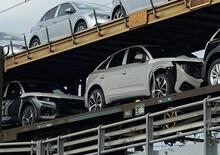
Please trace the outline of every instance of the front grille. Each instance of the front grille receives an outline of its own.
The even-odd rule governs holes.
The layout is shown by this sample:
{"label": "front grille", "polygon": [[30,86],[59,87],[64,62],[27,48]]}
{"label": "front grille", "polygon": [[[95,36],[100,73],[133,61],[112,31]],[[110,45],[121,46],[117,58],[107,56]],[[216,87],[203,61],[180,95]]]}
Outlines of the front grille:
{"label": "front grille", "polygon": [[186,73],[193,77],[197,79],[201,79],[202,63],[192,62],[181,62],[183,63],[178,63]]}

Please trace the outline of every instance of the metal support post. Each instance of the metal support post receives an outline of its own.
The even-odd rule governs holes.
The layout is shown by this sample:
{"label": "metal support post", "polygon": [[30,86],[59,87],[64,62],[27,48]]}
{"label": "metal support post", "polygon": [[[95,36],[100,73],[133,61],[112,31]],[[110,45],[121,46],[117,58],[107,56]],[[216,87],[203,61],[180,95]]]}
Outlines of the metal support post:
{"label": "metal support post", "polygon": [[103,152],[105,148],[104,147],[105,140],[104,135],[104,129],[102,129],[102,126],[99,126],[98,129],[98,155],[101,155],[102,154],[102,150]]}
{"label": "metal support post", "polygon": [[48,27],[46,27],[45,31],[46,29],[46,34],[49,47],[49,51],[52,52],[53,52],[51,49],[51,44],[49,34]]}
{"label": "metal support post", "polygon": [[23,34],[25,46],[25,48],[27,55],[27,59],[31,59],[30,55],[29,54],[27,42],[26,36],[27,35]]}
{"label": "metal support post", "polygon": [[204,101],[203,105],[204,117],[203,115],[204,129],[204,155],[214,155],[213,152],[213,142],[211,136],[211,132],[209,131],[208,130],[211,125],[211,106],[208,100],[208,99],[207,97]]}
{"label": "metal support post", "polygon": [[97,15],[95,9],[93,9],[93,12],[96,24],[97,31],[99,36],[102,36],[100,32],[99,24],[97,19]]}
{"label": "metal support post", "polygon": [[149,114],[147,114],[146,117],[146,155],[153,155],[153,144],[150,143],[151,140],[153,140],[153,118],[149,116],[151,115]]}
{"label": "metal support post", "polygon": [[69,24],[71,33],[72,39],[73,44],[77,44],[75,41],[74,33],[72,23],[70,17],[69,19]]}
{"label": "metal support post", "polygon": [[64,148],[63,141],[60,137],[60,135],[57,140],[57,147],[58,151],[57,149],[58,155],[64,155]]}
{"label": "metal support post", "polygon": [[15,59],[14,48],[13,47],[13,43],[11,39],[10,42],[9,52],[11,48],[11,53],[13,57],[14,63],[16,64],[17,63]]}
{"label": "metal support post", "polygon": [[123,13],[123,17],[124,21],[126,27],[128,27],[127,21],[126,17],[127,18],[126,12],[124,10],[121,0],[119,0],[120,4],[120,7]]}
{"label": "metal support post", "polygon": [[41,142],[43,141],[37,141],[36,154],[37,155],[45,155],[45,145]]}
{"label": "metal support post", "polygon": [[0,46],[0,142],[3,141],[2,128],[2,109],[3,93],[3,89],[2,91],[3,85],[3,81],[4,65],[4,52],[3,47]]}
{"label": "metal support post", "polygon": [[154,4],[153,5],[153,0],[150,0],[150,1],[154,15],[155,18],[159,18],[159,16],[157,16],[156,10]]}

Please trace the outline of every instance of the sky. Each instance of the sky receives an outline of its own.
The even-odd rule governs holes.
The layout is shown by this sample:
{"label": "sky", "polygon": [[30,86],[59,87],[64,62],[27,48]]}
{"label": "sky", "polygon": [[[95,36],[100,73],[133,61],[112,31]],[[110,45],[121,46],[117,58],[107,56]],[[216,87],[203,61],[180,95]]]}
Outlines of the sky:
{"label": "sky", "polygon": [[[31,0],[28,2],[24,3],[24,4],[17,7],[8,11],[4,12],[0,14],[0,30],[1,32],[5,32],[20,33],[21,34],[30,32],[31,28],[37,23],[44,14],[47,11],[53,7],[59,4],[68,1],[72,1],[70,0]],[[1,0],[0,7],[0,12],[19,3],[26,1],[24,0]],[[89,2],[98,3],[103,5],[111,2],[113,0],[76,0],[79,2]]]}

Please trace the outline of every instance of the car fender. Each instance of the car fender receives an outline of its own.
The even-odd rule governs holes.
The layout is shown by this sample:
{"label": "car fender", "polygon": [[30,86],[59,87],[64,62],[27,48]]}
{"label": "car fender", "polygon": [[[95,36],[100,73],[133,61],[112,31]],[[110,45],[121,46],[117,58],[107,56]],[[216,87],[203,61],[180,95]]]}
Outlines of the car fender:
{"label": "car fender", "polygon": [[26,98],[22,98],[21,100],[21,104],[19,108],[18,117],[20,121],[21,119],[21,114],[23,109],[26,105],[30,103],[34,108],[37,118],[38,118],[39,115],[38,114],[37,108],[36,105],[35,105],[32,97],[28,97]]}
{"label": "car fender", "polygon": [[206,74],[208,70],[207,69],[209,62],[210,58],[214,55],[216,54],[220,54],[220,45],[216,47],[209,51],[205,59],[205,60],[202,70],[202,77],[205,81],[206,79]]}
{"label": "car fender", "polygon": [[174,67],[173,63],[171,62],[163,62],[159,64],[158,63],[154,63],[150,64],[153,66],[151,67],[152,69],[149,73],[149,77],[148,84],[150,90],[151,88],[150,87],[151,83],[151,79],[153,78],[155,72],[160,69],[164,69],[165,70],[170,67]]}

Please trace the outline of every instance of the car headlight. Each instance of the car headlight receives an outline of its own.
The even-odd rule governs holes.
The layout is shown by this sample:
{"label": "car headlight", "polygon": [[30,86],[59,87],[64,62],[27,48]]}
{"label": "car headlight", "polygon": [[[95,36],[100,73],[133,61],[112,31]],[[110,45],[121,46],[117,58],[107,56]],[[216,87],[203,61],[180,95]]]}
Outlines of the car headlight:
{"label": "car headlight", "polygon": [[[110,19],[110,16],[105,14],[96,13],[96,17],[99,19]],[[88,16],[91,18],[95,18],[95,15],[93,13]]]}
{"label": "car headlight", "polygon": [[36,97],[39,99],[37,100],[49,102],[52,100],[48,97]]}

